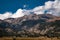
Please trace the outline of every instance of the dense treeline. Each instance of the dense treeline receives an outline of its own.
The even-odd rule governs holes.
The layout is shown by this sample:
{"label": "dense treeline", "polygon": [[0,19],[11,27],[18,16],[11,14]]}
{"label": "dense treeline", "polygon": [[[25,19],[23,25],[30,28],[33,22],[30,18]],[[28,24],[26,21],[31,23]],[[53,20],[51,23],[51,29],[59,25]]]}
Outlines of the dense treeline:
{"label": "dense treeline", "polygon": [[[0,27],[3,28],[3,29],[0,30],[0,37],[3,37],[3,36],[16,36],[16,37],[19,36],[19,37],[40,37],[40,36],[47,36],[47,37],[59,37],[60,36],[60,20],[56,20],[55,22],[50,22],[48,23],[48,22],[42,22],[42,23],[39,22],[39,23],[36,24],[37,21],[33,21],[33,24],[32,21],[30,22],[30,21],[28,21],[29,23],[31,23],[31,24],[28,24],[28,26],[32,26],[32,25],[35,25],[36,26],[36,30],[35,30],[35,27],[34,26],[32,27],[33,29],[32,32],[27,29],[25,29],[25,28],[23,29],[22,30],[20,29],[20,30],[16,30],[16,29],[14,29],[13,27],[11,28],[8,23],[8,24],[9,27],[7,28],[7,24],[4,22],[4,23],[0,23]],[[23,22],[23,24],[22,25],[27,25],[27,21]],[[37,33],[37,31],[39,31],[39,32]],[[37,24],[39,24],[38,26]],[[3,26],[5,26],[4,28]],[[26,23],[24,24],[24,23]],[[36,31],[36,30],[38,30]],[[14,25],[13,25],[14,26]],[[16,26],[16,25],[15,25]],[[38,28],[37,28],[38,27]],[[39,30],[40,30],[40,31]],[[35,31],[36,31],[36,32]]]}

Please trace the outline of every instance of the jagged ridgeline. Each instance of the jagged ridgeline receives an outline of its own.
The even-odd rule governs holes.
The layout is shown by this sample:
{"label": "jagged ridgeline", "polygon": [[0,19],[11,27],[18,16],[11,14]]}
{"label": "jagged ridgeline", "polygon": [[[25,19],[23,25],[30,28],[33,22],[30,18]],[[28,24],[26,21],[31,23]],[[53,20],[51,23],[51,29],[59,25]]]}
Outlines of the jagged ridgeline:
{"label": "jagged ridgeline", "polygon": [[42,36],[53,37],[60,37],[60,17],[57,17],[50,14],[42,14],[38,15],[34,14],[29,14],[31,15],[26,15],[22,17],[18,18],[9,18],[4,20],[0,20],[0,37],[7,36],[11,36],[24,37],[38,37]]}

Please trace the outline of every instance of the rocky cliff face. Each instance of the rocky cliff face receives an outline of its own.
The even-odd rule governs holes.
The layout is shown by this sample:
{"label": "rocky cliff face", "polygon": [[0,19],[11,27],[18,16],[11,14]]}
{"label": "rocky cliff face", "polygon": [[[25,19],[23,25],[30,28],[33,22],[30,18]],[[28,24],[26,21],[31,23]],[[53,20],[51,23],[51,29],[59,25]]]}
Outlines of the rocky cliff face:
{"label": "rocky cliff face", "polygon": [[42,14],[38,15],[34,14],[29,14],[31,15],[26,15],[20,18],[9,18],[4,20],[0,20],[0,36],[14,36],[27,37],[34,37],[45,36],[52,37],[56,36],[60,36],[60,17],[57,17],[50,14]]}

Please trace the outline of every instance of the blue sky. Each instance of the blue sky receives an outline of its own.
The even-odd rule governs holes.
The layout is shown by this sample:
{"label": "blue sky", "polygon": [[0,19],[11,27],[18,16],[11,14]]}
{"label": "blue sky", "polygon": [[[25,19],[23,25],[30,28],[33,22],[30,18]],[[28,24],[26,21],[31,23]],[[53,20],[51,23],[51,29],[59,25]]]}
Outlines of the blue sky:
{"label": "blue sky", "polygon": [[[7,11],[10,12],[14,13],[15,12],[20,8],[23,9],[32,9],[38,6],[40,6],[45,5],[43,4],[47,1],[50,1],[48,0],[0,0],[0,13],[3,13]],[[51,0],[52,1],[54,0]]]}

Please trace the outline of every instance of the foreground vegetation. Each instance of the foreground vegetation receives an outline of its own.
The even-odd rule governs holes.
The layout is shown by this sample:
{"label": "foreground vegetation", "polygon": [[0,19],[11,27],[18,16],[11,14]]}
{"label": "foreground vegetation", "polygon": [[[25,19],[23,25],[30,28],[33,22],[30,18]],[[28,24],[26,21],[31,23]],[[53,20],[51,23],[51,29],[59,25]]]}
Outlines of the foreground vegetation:
{"label": "foreground vegetation", "polygon": [[49,38],[47,37],[15,37],[17,38],[9,37],[1,37],[0,40],[60,40],[60,37],[53,37]]}

